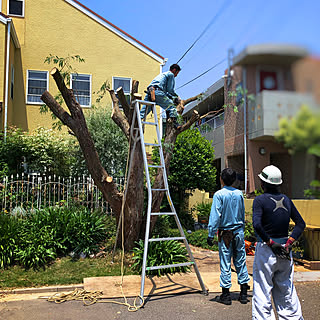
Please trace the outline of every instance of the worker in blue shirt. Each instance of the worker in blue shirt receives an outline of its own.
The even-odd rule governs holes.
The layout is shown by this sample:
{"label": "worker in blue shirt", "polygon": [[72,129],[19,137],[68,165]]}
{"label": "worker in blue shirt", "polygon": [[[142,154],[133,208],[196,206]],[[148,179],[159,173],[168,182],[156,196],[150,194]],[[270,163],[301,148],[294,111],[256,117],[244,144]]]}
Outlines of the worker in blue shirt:
{"label": "worker in blue shirt", "polygon": [[[293,282],[293,273],[294,273],[291,249],[292,243],[300,237],[305,227],[305,222],[291,200],[285,195],[280,192],[280,186],[282,183],[282,176],[281,171],[276,167],[271,165],[264,168],[258,176],[261,180],[261,184],[264,194],[256,197],[253,203],[253,226],[258,237],[253,268],[253,284],[252,319],[276,319],[272,308],[271,295],[277,312],[280,319],[288,319],[303,320],[300,303]],[[292,232],[288,238],[290,218],[295,224]]]}
{"label": "worker in blue shirt", "polygon": [[220,287],[222,287],[222,294],[216,298],[216,301],[228,305],[232,303],[230,292],[231,282],[231,257],[233,257],[233,262],[236,269],[239,284],[241,289],[239,299],[242,304],[248,303],[247,294],[249,278],[246,265],[246,257],[244,235],[245,218],[244,199],[241,191],[232,187],[236,179],[236,172],[230,168],[226,168],[221,173],[220,181],[222,188],[214,194],[208,226],[209,232],[207,241],[209,245],[213,245],[213,237],[218,229],[218,241],[220,264]]}
{"label": "worker in blue shirt", "polygon": [[[160,74],[154,78],[150,84],[147,89],[147,93],[144,100],[154,102],[166,111],[167,118],[172,118],[172,122],[176,125],[177,113],[176,109],[176,105],[179,104],[180,99],[178,95],[174,90],[175,84],[175,78],[179,73],[181,69],[178,64],[174,64],[170,66],[170,71],[165,72]],[[142,105],[140,112],[141,119],[144,119],[147,114],[151,111],[151,106]]]}

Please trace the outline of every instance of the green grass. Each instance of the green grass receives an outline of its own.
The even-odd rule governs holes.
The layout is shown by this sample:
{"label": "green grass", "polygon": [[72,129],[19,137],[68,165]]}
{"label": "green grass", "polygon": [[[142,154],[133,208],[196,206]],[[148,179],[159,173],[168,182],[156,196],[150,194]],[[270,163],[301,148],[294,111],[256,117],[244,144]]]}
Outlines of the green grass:
{"label": "green grass", "polygon": [[[112,265],[111,260],[111,255],[104,258],[96,258],[92,259],[88,258],[75,261],[68,257],[57,260],[44,270],[42,269],[37,271],[31,270],[26,270],[19,266],[14,266],[7,269],[6,270],[0,269],[0,290],[7,290],[17,288],[62,285],[67,285],[83,283],[83,278],[89,277],[110,276],[121,276],[120,266],[121,267],[119,256],[116,256]],[[131,263],[127,255],[124,265],[125,265],[124,272],[125,275],[138,274],[131,271],[130,267]]]}

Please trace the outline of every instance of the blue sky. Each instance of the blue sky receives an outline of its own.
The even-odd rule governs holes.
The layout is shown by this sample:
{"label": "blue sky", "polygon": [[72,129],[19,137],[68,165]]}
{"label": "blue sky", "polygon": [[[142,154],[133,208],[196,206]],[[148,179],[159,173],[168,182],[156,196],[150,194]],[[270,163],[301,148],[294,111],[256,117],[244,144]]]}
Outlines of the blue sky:
{"label": "blue sky", "polygon": [[210,24],[206,32],[180,62],[182,70],[176,79],[176,92],[184,99],[202,92],[216,81],[220,79],[227,67],[227,60],[203,76],[180,89],[177,88],[196,77],[227,57],[229,47],[233,48],[236,55],[247,45],[261,43],[284,43],[300,45],[308,49],[312,55],[320,56],[320,0],[314,0],[219,0],[164,0],[157,2],[142,0],[131,1],[127,0],[110,1],[92,0],[78,0],[83,4],[169,60],[163,70],[167,71],[170,65],[177,62],[185,52],[204,30]]}

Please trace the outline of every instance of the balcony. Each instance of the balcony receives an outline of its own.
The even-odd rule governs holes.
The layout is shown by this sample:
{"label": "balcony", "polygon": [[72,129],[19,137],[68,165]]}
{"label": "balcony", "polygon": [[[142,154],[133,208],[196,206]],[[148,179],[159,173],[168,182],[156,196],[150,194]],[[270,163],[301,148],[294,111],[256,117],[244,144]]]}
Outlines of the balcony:
{"label": "balcony", "polygon": [[224,124],[224,113],[220,113],[222,114],[217,115],[202,123],[201,124],[198,128],[202,135],[203,135],[216,129]]}
{"label": "balcony", "polygon": [[265,90],[258,94],[254,102],[248,102],[248,131],[249,139],[256,139],[274,135],[279,129],[279,120],[284,117],[290,119],[296,115],[302,105],[307,105],[310,109],[319,111],[320,107],[316,103],[311,94],[306,94],[287,91],[269,91]]}

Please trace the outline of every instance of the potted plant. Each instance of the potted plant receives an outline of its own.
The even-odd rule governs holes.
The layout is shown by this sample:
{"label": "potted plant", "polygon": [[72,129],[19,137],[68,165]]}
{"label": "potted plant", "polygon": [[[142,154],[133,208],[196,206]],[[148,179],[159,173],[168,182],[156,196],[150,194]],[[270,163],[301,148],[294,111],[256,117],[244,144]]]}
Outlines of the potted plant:
{"label": "potted plant", "polygon": [[208,224],[209,220],[210,213],[211,209],[211,203],[203,202],[199,203],[197,203],[194,207],[197,217],[199,223],[204,224]]}

